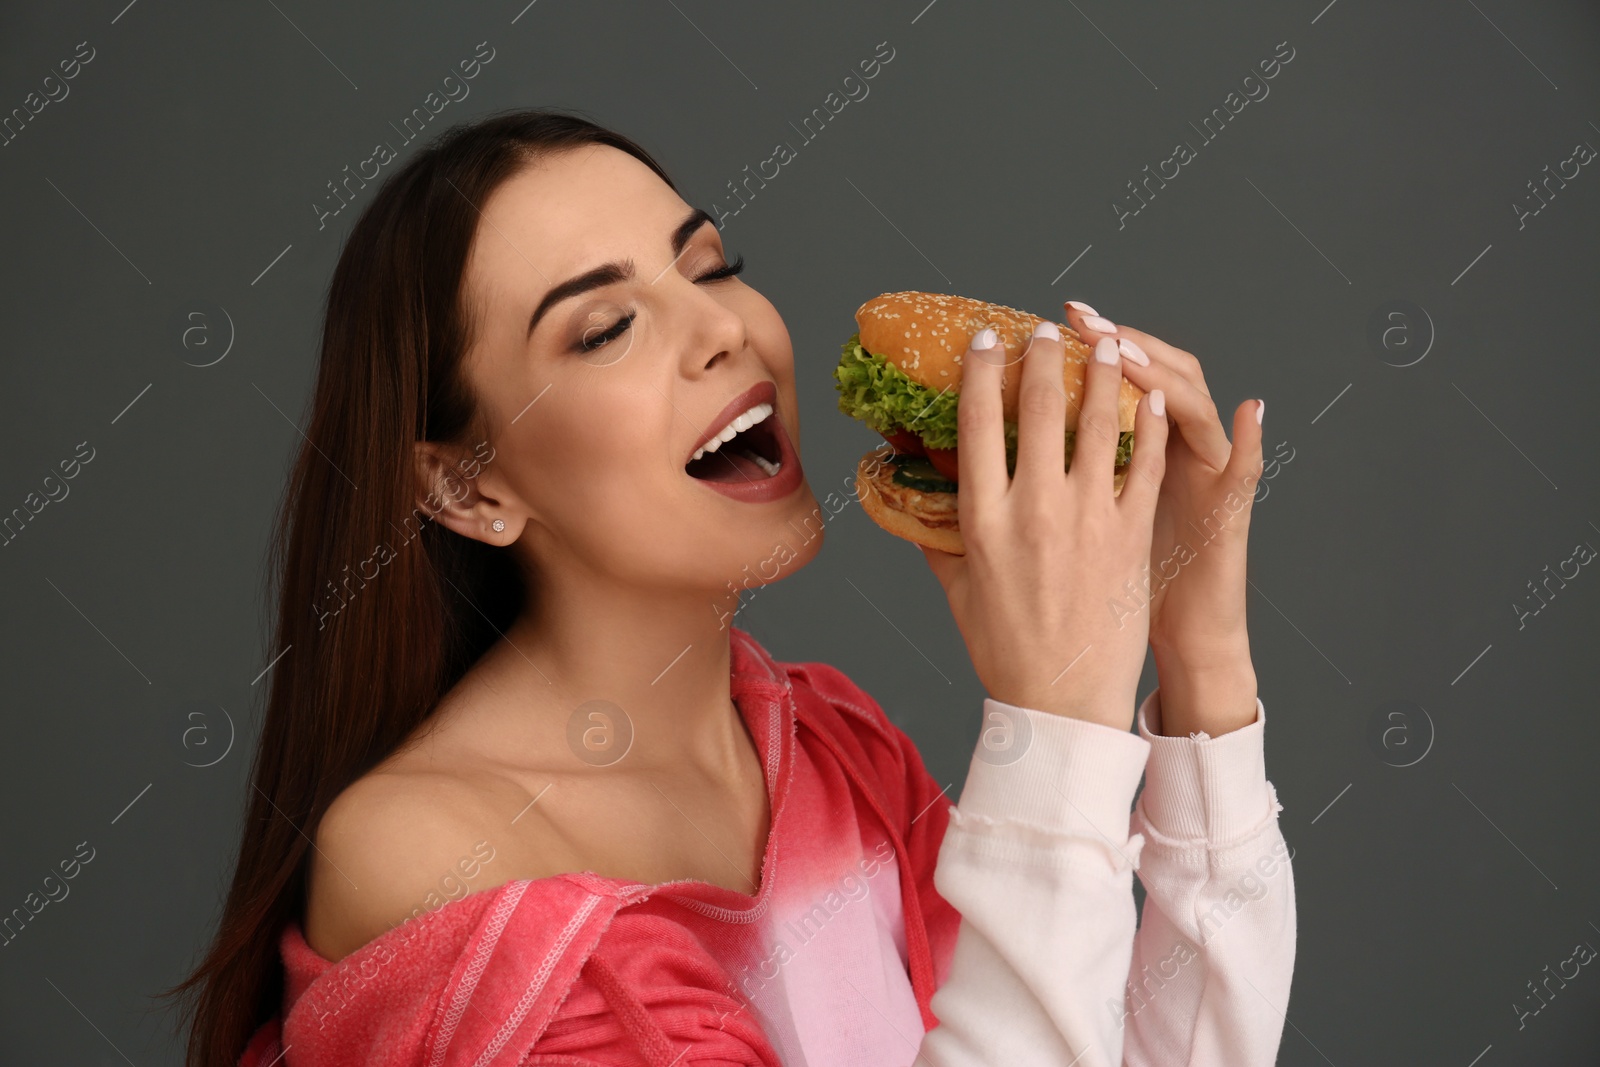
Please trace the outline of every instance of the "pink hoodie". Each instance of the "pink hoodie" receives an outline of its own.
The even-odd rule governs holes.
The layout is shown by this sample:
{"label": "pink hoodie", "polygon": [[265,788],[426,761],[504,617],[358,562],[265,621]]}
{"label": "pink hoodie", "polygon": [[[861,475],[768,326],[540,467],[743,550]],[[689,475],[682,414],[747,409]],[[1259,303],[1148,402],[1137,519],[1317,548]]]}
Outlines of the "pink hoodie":
{"label": "pink hoodie", "polygon": [[[772,822],[755,896],[692,880],[645,886],[582,872],[513,882],[468,895],[401,924],[334,964],[316,954],[293,922],[279,936],[286,978],[283,1012],[257,1030],[240,1066],[565,1064],[571,1066],[785,1065],[986,1064],[1272,1064],[1280,1037],[1294,955],[1293,882],[1260,757],[1264,710],[1251,726],[1217,739],[1156,737],[1145,721],[1160,712],[1155,693],[1140,707],[1139,735],[986,700],[984,708],[1033,733],[1022,759],[975,758],[958,808],[927,773],[911,741],[867,694],[826,663],[778,663],[744,630],[731,629],[731,692],[764,764]],[[1143,849],[1148,902],[1136,937],[1130,879]],[[1151,770],[1131,834],[1128,810],[1148,756]]]}

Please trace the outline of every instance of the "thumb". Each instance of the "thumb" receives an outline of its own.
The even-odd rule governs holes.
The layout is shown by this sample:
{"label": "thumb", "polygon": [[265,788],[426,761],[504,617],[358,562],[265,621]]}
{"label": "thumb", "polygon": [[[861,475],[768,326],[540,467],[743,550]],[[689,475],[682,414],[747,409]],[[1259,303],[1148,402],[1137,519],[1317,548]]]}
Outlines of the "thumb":
{"label": "thumb", "polygon": [[952,586],[965,566],[965,557],[919,544],[928,565],[948,595]]}
{"label": "thumb", "polygon": [[1263,423],[1257,419],[1264,414],[1264,400],[1247,400],[1236,409],[1233,421],[1233,441],[1231,453],[1225,469],[1227,485],[1236,486],[1250,500],[1254,499],[1263,472]]}

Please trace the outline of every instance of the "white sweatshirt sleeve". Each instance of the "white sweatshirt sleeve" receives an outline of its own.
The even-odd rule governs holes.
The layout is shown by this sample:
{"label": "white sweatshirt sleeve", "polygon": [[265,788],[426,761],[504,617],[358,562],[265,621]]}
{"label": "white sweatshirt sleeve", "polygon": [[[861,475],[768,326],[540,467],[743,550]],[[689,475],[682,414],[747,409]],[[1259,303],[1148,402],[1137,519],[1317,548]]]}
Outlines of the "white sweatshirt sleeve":
{"label": "white sweatshirt sleeve", "polygon": [[[949,974],[930,1004],[940,1023],[925,1035],[915,1064],[936,1067],[1051,1065],[1055,1067],[1269,1067],[1280,1039],[1294,954],[1293,889],[1262,755],[1263,707],[1252,725],[1216,739],[1158,737],[1147,726],[1146,712],[1158,713],[1157,690],[1139,708],[1139,734],[986,699],[985,712],[1025,726],[1031,735],[1019,758],[1002,764],[975,753],[960,800],[954,807],[937,862],[934,887],[962,916]],[[1131,880],[1137,868],[1147,888],[1144,923],[1136,932]],[[1149,778],[1136,813],[1128,811],[1147,761]],[[1250,880],[1268,859],[1277,873]]]}
{"label": "white sweatshirt sleeve", "polygon": [[1282,809],[1264,768],[1265,711],[1258,697],[1255,722],[1214,739],[1202,733],[1185,738],[1160,736],[1159,688],[1142,703],[1137,718],[1140,735],[1152,745],[1145,782],[1130,825],[1146,839],[1138,872],[1147,894],[1135,944],[1126,997],[1126,1064],[1130,1067],[1229,1065],[1270,1067],[1275,1062],[1286,1017],[1296,946],[1296,910],[1290,852],[1279,829],[1277,814]]}

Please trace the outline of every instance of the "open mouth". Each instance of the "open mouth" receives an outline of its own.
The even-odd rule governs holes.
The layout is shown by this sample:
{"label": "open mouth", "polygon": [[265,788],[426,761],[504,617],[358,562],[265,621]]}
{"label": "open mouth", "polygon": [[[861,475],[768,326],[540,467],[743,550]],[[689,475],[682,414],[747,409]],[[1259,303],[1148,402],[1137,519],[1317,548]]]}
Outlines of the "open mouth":
{"label": "open mouth", "polygon": [[762,402],[737,415],[720,433],[708,440],[686,464],[685,471],[692,477],[706,481],[728,483],[758,481],[776,476],[783,467],[783,451],[777,437],[774,404]]}

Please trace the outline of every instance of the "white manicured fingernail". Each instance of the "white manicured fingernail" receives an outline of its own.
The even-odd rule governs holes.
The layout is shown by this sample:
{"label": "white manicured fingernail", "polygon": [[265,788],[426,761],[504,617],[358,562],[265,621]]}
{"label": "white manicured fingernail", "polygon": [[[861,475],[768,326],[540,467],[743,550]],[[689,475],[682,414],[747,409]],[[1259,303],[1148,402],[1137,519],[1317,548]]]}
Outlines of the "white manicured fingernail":
{"label": "white manicured fingernail", "polygon": [[1052,340],[1061,340],[1060,328],[1054,323],[1048,320],[1042,320],[1033,327],[1032,337],[1046,337]]}
{"label": "white manicured fingernail", "polygon": [[1082,320],[1085,327],[1096,332],[1107,333],[1115,333],[1117,328],[1114,322],[1094,314],[1087,314]]}
{"label": "white manicured fingernail", "polygon": [[1005,366],[1008,359],[1007,347],[1000,343],[997,330],[987,327],[975,334],[970,343],[970,349],[978,360],[992,365]]}
{"label": "white manicured fingernail", "polygon": [[1094,350],[1094,357],[1099,362],[1109,364],[1117,364],[1119,360],[1119,353],[1116,341],[1108,336],[1097,341]]}
{"label": "white manicured fingernail", "polygon": [[1150,366],[1150,361],[1145,352],[1132,340],[1125,338],[1119,338],[1118,346],[1123,356],[1135,363],[1142,366]]}
{"label": "white manicured fingernail", "polygon": [[1258,409],[1256,415],[1256,420],[1259,425],[1263,423],[1265,403],[1264,399],[1258,399]]}
{"label": "white manicured fingernail", "polygon": [[1075,300],[1068,300],[1065,304],[1089,315],[1098,315],[1096,309],[1086,303]]}
{"label": "white manicured fingernail", "polygon": [[1160,389],[1154,389],[1149,395],[1151,412],[1157,416],[1164,416],[1165,412],[1165,404],[1164,391]]}

